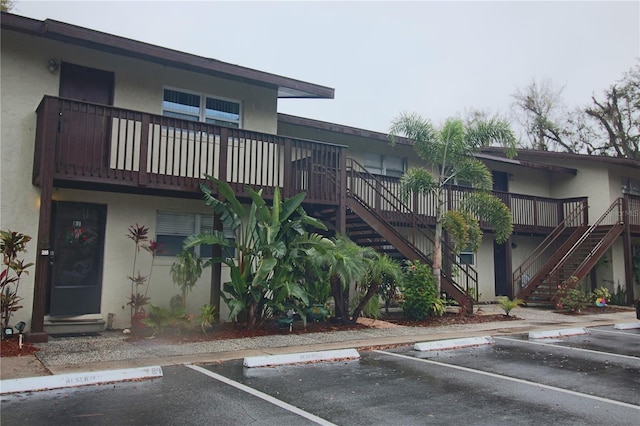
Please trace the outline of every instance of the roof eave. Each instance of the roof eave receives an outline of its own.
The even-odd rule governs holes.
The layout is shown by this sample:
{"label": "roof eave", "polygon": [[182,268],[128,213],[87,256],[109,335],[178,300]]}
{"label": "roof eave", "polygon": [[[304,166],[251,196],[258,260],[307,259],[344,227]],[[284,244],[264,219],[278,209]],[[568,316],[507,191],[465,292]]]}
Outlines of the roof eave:
{"label": "roof eave", "polygon": [[261,86],[272,88],[278,91],[278,97],[287,98],[314,98],[333,99],[335,92],[333,88],[302,81],[191,54],[118,36],[49,19],[41,21],[3,12],[1,16],[1,24],[2,28],[91,48],[119,55],[141,59],[159,64]]}

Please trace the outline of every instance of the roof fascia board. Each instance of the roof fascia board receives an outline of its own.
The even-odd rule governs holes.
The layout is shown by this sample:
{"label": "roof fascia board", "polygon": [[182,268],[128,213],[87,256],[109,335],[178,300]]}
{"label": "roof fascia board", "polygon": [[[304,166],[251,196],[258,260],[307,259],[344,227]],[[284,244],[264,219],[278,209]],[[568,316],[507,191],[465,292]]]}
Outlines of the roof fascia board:
{"label": "roof fascia board", "polygon": [[[240,66],[130,39],[57,21],[49,19],[42,21],[2,12],[1,19],[2,28],[83,46],[124,56],[132,57],[178,68],[222,77],[229,79],[282,90],[283,98],[320,98],[333,99],[335,90],[331,88]],[[290,93],[301,93],[295,97]]]}
{"label": "roof fascia board", "polygon": [[[517,149],[517,157],[538,158],[547,158],[564,159],[580,161],[590,161],[603,162],[623,166],[640,168],[640,160],[625,158],[602,156],[597,156],[585,154],[580,154],[563,152],[534,150],[528,149]],[[498,153],[499,149],[495,147],[490,147],[483,149],[484,152],[491,153]]]}
{"label": "roof fascia board", "polygon": [[[331,132],[377,140],[382,142],[389,143],[389,135],[384,133],[333,123],[296,116],[280,113],[278,115],[278,122],[288,124],[312,128]],[[396,142],[401,145],[414,145],[410,139],[402,137],[397,137]]]}

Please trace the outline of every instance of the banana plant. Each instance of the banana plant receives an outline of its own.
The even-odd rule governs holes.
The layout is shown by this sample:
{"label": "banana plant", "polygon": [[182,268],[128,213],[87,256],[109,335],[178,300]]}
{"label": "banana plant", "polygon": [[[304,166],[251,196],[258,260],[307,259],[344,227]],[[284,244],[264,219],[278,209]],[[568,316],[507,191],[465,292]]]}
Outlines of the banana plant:
{"label": "banana plant", "polygon": [[213,258],[204,264],[222,263],[228,266],[230,271],[230,281],[223,284],[223,298],[230,310],[229,318],[236,320],[240,314],[245,314],[248,328],[260,328],[278,312],[285,312],[291,309],[299,311],[309,303],[301,273],[295,266],[302,256],[307,256],[314,250],[325,250],[333,246],[331,240],[306,230],[312,228],[327,230],[326,226],[320,221],[307,215],[302,206],[306,193],[300,193],[288,199],[282,199],[279,189],[275,189],[271,206],[262,196],[262,192],[246,188],[252,203],[246,206],[241,203],[227,183],[211,176],[206,176],[211,185],[217,189],[218,194],[224,201],[216,197],[209,185],[201,184],[205,202],[228,228],[234,231],[236,239],[229,239],[220,231],[211,231],[190,236],[185,241],[185,249],[204,244],[236,248],[237,259]]}

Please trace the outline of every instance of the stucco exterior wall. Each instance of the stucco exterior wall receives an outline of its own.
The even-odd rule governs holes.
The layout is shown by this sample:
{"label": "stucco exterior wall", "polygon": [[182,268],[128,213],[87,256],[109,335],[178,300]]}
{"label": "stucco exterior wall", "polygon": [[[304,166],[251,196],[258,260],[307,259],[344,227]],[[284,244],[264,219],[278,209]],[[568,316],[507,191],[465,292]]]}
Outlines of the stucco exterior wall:
{"label": "stucco exterior wall", "polygon": [[384,141],[371,139],[360,136],[350,135],[314,128],[289,124],[280,122],[277,134],[304,139],[319,141],[348,146],[347,155],[362,164],[364,163],[364,153],[374,153],[383,155],[394,156],[408,159],[408,167],[414,167],[423,163],[416,155],[413,147],[405,145],[398,145],[392,146],[388,143]]}
{"label": "stucco exterior wall", "polygon": [[487,233],[483,238],[482,242],[476,255],[476,263],[474,266],[478,273],[478,284],[479,302],[489,302],[495,300],[495,288],[493,246],[493,235]]}
{"label": "stucco exterior wall", "polygon": [[[277,94],[276,90],[169,67],[132,58],[123,57],[95,50],[8,31],[2,31],[2,67],[5,74],[5,61],[15,62],[22,72],[18,74],[17,88],[27,89],[18,91],[24,100],[29,99],[37,105],[44,94],[58,96],[60,69],[51,74],[47,69],[47,61],[53,57],[59,62],[65,62],[115,72],[114,106],[158,114],[162,113],[163,88],[169,87],[240,101],[242,110],[242,127],[249,130],[275,134],[277,130]],[[12,71],[14,67],[10,64],[6,71]],[[3,99],[5,96],[5,87],[3,84]]]}
{"label": "stucco exterior wall", "polygon": [[[36,109],[44,94],[56,95],[58,90],[58,74],[51,74],[47,69],[47,61],[50,45],[27,44],[25,38],[2,30],[1,39],[0,85],[2,92],[0,99],[1,104],[0,157],[0,229],[21,232],[34,238],[27,246],[28,252],[24,258],[26,262],[35,262],[39,212],[40,193],[39,189],[31,185],[32,168],[35,140],[36,118]],[[30,267],[29,273],[21,281],[19,294],[23,299],[21,303],[23,307],[12,316],[12,325],[21,320],[30,325],[31,310],[33,302],[33,289],[34,267]]]}
{"label": "stucco exterior wall", "polygon": [[508,188],[509,192],[529,195],[543,197],[551,197],[551,183],[555,179],[555,174],[542,170],[490,161],[484,163],[493,171],[503,172],[509,174]]}
{"label": "stucco exterior wall", "polygon": [[[132,274],[135,245],[127,236],[129,225],[146,225],[149,229],[149,238],[156,240],[157,211],[170,211],[209,215],[213,213],[202,201],[171,198],[62,189],[55,191],[54,201],[72,201],[107,205],[107,220],[106,224],[102,289],[101,315],[106,321],[108,313],[115,313],[114,328],[121,328],[129,326],[130,318],[130,309],[126,304],[131,291],[131,282],[126,278]],[[138,255],[136,270],[146,277],[152,271],[148,294],[152,304],[168,308],[171,297],[181,292],[173,283],[169,272],[175,258],[168,256],[157,256],[152,263],[150,254],[142,250]],[[207,268],[191,293],[187,293],[187,311],[197,315],[202,305],[210,301],[211,268]],[[223,266],[222,283],[229,280],[228,268]],[[228,314],[227,306],[222,303],[221,310],[221,318],[226,319]]]}
{"label": "stucco exterior wall", "polygon": [[[1,101],[0,174],[0,228],[22,232],[33,237],[25,257],[25,262],[35,262],[39,212],[40,189],[31,185],[36,125],[36,110],[44,95],[58,96],[60,71],[49,72],[47,65],[50,58],[75,64],[111,71],[115,73],[114,106],[161,114],[163,87],[172,87],[240,101],[242,106],[242,128],[273,134],[277,131],[277,94],[276,90],[180,70],[130,58],[126,58],[86,48],[3,30],[1,36],[1,62],[0,83],[2,91]],[[157,209],[197,211],[201,203],[165,198],[143,197],[144,203],[137,197],[104,193],[58,190],[55,195],[56,199],[108,204],[107,233],[102,305],[103,319],[109,313],[116,313],[115,327],[128,325],[129,317],[128,307],[122,309],[129,291],[126,276],[120,273],[130,263],[131,249],[125,236],[128,225],[138,222],[148,224],[154,234],[155,214]],[[154,267],[152,287],[149,291],[154,303],[167,303],[170,296],[178,292],[169,279],[167,259],[158,259]],[[23,308],[16,313],[11,322],[26,321],[29,328],[33,299],[33,286],[34,272],[31,268],[31,273],[22,280],[20,288]],[[204,301],[209,301],[208,271],[187,300],[190,310],[197,311]],[[220,317],[227,318],[224,309]]]}

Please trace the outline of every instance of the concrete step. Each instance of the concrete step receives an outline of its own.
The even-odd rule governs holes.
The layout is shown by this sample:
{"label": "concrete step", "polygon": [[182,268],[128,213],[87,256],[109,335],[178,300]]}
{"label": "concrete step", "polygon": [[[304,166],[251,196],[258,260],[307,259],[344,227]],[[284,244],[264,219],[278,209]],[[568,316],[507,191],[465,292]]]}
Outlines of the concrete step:
{"label": "concrete step", "polygon": [[51,317],[44,320],[44,331],[50,335],[69,334],[77,334],[103,332],[106,328],[106,323],[104,319],[100,318],[67,317]]}

